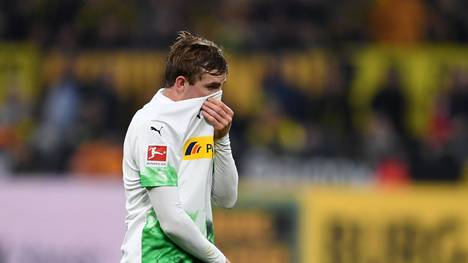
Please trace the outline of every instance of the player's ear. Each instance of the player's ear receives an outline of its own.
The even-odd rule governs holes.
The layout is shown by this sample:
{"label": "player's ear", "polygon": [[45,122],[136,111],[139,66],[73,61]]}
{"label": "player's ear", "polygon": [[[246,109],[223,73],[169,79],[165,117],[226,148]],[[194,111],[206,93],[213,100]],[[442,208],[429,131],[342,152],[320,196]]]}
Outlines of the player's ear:
{"label": "player's ear", "polygon": [[175,81],[174,86],[178,94],[183,94],[189,83],[188,82],[187,78],[183,76],[178,76]]}

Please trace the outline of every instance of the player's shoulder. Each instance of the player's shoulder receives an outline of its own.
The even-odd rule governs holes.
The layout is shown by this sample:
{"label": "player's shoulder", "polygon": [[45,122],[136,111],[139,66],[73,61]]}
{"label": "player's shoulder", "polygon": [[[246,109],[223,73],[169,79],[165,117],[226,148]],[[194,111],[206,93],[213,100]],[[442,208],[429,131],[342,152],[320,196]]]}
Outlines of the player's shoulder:
{"label": "player's shoulder", "polygon": [[183,137],[183,131],[178,128],[176,120],[168,118],[165,118],[165,114],[160,114],[156,111],[148,112],[141,108],[135,115],[131,122],[129,128],[129,132],[132,137],[137,137],[141,139],[141,141],[159,141],[166,142],[171,144],[175,143],[176,145]]}
{"label": "player's shoulder", "polygon": [[153,138],[155,135],[158,140],[177,142],[183,139],[186,129],[186,121],[181,121],[181,110],[174,110],[175,106],[170,103],[168,103],[160,96],[157,93],[153,98],[135,113],[129,126],[129,130],[128,134],[132,137],[142,137]]}

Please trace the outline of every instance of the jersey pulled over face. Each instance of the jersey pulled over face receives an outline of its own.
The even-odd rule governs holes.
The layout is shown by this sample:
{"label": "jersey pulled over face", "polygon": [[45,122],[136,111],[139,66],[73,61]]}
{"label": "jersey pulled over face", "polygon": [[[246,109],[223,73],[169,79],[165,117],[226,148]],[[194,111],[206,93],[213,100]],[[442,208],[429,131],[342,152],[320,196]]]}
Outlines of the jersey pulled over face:
{"label": "jersey pulled over face", "polygon": [[123,167],[127,214],[126,221],[126,234],[122,247],[123,255],[121,263],[174,262],[197,262],[197,260],[180,249],[163,233],[147,193],[147,188],[166,186],[178,186],[180,200],[184,209],[201,231],[213,242],[211,199],[211,188],[212,184],[214,144],[213,138],[214,128],[205,121],[200,111],[202,105],[208,97],[221,98],[221,90],[208,96],[178,101],[173,101],[163,95],[164,89],[160,89],[152,100],[136,113],[131,122],[125,138]]}

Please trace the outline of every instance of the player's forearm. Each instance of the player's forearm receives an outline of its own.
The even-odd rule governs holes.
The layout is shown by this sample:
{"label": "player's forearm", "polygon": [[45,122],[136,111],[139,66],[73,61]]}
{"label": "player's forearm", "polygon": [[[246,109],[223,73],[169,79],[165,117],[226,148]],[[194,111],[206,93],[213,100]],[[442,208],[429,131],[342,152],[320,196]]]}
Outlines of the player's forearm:
{"label": "player's forearm", "polygon": [[205,236],[203,235],[183,209],[178,196],[177,187],[159,187],[149,190],[149,194],[151,202],[154,208],[162,229],[169,238],[186,252],[196,257],[205,262],[220,263],[225,263],[226,259],[220,250],[213,244],[209,242]]}
{"label": "player's forearm", "polygon": [[206,262],[217,262],[223,263],[227,261],[224,256],[218,248],[207,240],[201,233],[188,216],[184,211],[179,211],[179,214],[176,219],[172,220],[165,227],[165,232],[170,239],[185,251]]}
{"label": "player's forearm", "polygon": [[215,146],[214,172],[213,179],[213,191],[212,195],[214,203],[219,206],[229,208],[234,206],[237,199],[238,183],[238,172],[232,154],[229,137],[227,134],[226,136],[216,141]]}

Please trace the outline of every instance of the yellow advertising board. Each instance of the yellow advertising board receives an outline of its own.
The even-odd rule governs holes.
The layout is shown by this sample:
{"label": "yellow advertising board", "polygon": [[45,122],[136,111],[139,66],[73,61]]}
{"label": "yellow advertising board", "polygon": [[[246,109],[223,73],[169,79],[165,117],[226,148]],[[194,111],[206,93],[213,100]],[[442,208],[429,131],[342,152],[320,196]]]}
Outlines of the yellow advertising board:
{"label": "yellow advertising board", "polygon": [[345,189],[333,188],[316,188],[305,192],[302,197],[300,226],[301,262],[322,263],[431,263],[468,262],[468,193],[462,189],[454,188],[437,188],[417,187],[405,189],[369,189],[349,188]]}

